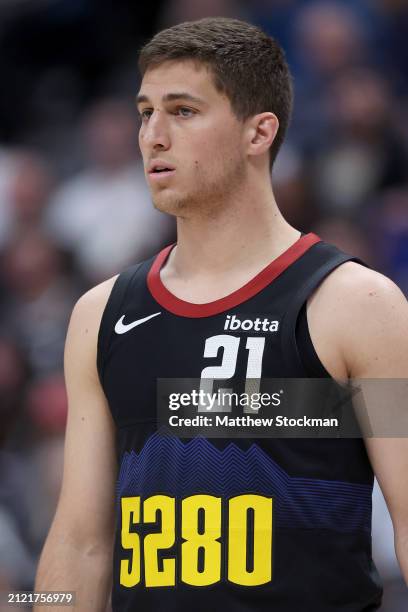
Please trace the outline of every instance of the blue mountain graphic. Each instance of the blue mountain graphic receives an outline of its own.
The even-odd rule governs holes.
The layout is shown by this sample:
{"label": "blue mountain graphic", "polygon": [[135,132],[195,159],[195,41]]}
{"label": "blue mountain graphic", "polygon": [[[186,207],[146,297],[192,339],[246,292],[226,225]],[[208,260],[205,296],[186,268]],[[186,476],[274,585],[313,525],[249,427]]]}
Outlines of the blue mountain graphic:
{"label": "blue mountain graphic", "polygon": [[371,532],[372,486],[368,485],[289,476],[282,468],[255,443],[244,451],[232,442],[220,451],[205,437],[196,437],[185,443],[175,437],[163,436],[156,432],[150,436],[139,454],[133,451],[124,453],[119,471],[116,489],[116,503],[119,504],[122,496],[139,495],[144,498],[159,493],[167,494],[180,498],[193,494],[204,493],[225,497],[251,492],[274,497],[274,515],[277,528],[312,528],[329,529],[344,532],[362,531]]}

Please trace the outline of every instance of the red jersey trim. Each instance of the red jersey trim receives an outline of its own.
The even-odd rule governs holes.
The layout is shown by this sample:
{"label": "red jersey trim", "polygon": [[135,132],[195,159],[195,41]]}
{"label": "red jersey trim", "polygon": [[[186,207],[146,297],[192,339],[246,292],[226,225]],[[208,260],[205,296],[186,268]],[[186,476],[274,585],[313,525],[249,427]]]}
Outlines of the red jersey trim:
{"label": "red jersey trim", "polygon": [[167,310],[176,315],[192,318],[208,317],[218,314],[234,307],[256,295],[306,252],[310,247],[322,239],[312,232],[302,236],[292,245],[263,269],[254,277],[239,289],[224,297],[211,302],[198,304],[188,302],[173,295],[163,284],[160,277],[160,271],[175,243],[168,246],[158,253],[147,275],[147,282],[148,288],[156,301]]}

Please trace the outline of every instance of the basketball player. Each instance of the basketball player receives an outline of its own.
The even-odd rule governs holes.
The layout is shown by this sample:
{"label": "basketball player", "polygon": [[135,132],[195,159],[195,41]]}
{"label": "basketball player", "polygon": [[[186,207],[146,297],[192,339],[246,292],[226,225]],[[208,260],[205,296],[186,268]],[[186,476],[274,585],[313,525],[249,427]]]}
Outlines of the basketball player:
{"label": "basketball player", "polygon": [[408,307],[404,295],[391,280],[311,233],[303,234],[285,221],[274,198],[269,172],[284,138],[292,107],[292,80],[282,50],[274,40],[252,25],[220,17],[180,24],[157,34],[140,52],[142,80],[136,104],[141,118],[140,141],[146,176],[156,208],[177,217],[178,241],[151,259],[135,265],[86,292],[73,309],[66,342],[65,371],[69,402],[63,481],[58,508],[40,560],[35,589],[75,590],[78,611],[104,611],[111,592],[113,612],[187,611],[362,612],[380,608],[382,587],[371,557],[371,494],[375,472],[387,501],[395,531],[395,548],[404,578],[408,582],[408,448],[407,439],[221,437],[161,435],[156,422],[156,379],[208,379],[210,370],[225,386],[236,374],[249,378],[326,377],[340,383],[352,378],[405,378],[408,374]]}

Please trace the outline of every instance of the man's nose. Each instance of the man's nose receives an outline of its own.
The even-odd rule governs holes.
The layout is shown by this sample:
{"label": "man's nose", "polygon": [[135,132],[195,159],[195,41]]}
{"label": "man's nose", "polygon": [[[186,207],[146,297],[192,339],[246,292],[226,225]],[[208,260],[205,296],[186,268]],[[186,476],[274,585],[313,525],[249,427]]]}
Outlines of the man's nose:
{"label": "man's nose", "polygon": [[167,150],[170,146],[170,140],[167,122],[163,111],[154,111],[151,115],[142,134],[142,139],[146,145],[154,149],[158,148]]}

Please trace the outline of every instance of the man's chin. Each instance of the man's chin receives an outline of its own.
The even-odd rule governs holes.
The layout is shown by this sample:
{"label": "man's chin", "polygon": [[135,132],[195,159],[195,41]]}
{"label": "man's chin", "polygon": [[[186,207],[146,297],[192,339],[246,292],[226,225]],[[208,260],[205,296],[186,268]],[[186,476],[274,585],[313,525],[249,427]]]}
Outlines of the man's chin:
{"label": "man's chin", "polygon": [[155,196],[152,198],[154,207],[161,212],[167,213],[168,214],[177,215],[188,207],[188,203],[185,198],[181,199],[169,194],[162,194],[159,196]]}

